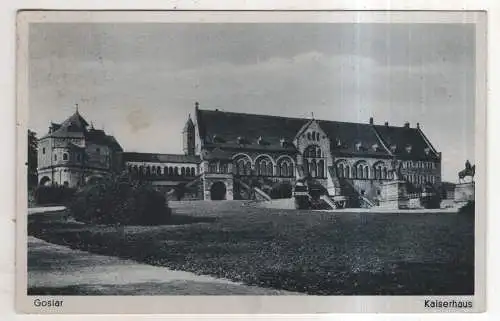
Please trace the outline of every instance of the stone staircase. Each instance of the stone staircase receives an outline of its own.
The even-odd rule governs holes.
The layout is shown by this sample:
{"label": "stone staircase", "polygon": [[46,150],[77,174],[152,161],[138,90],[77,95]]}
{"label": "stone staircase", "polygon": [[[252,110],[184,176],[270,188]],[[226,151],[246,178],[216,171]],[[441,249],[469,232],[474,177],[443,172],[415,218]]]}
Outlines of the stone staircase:
{"label": "stone staircase", "polygon": [[366,195],[362,195],[360,191],[356,187],[351,179],[345,178],[339,178],[336,174],[334,166],[328,166],[329,178],[330,178],[335,189],[335,196],[344,196],[347,198],[347,202],[346,206],[354,208],[370,208],[376,205],[376,201],[372,199]]}
{"label": "stone staircase", "polygon": [[252,187],[244,182],[240,179],[236,178],[234,178],[234,183],[239,185],[239,187],[244,189],[249,197],[247,198],[250,199],[261,200],[265,201],[269,201],[272,199],[269,195],[259,188],[257,187]]}

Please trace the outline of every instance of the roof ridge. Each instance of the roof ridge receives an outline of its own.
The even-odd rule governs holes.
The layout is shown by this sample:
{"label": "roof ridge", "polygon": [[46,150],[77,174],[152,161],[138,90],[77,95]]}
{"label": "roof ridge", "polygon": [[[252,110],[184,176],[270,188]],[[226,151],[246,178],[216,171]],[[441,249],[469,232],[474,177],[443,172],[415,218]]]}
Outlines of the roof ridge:
{"label": "roof ridge", "polygon": [[377,137],[378,138],[382,145],[389,154],[389,155],[394,156],[391,150],[388,148],[386,143],[380,134],[377,130],[375,126],[376,125],[371,126],[371,127]]}
{"label": "roof ridge", "polygon": [[417,127],[417,131],[423,139],[428,146],[429,146],[436,156],[438,156],[439,153],[434,147],[430,141],[419,127],[418,129]]}
{"label": "roof ridge", "polygon": [[403,126],[393,126],[389,125],[387,126],[383,125],[355,122],[333,120],[321,119],[311,119],[303,117],[303,118],[299,117],[295,117],[276,115],[259,114],[255,113],[239,112],[219,110],[205,109],[198,109],[199,112],[204,112],[221,113],[237,115],[246,116],[260,116],[278,118],[294,120],[309,121],[314,120],[318,122],[328,122],[332,123],[351,124],[371,126],[382,126],[392,128],[406,128]]}

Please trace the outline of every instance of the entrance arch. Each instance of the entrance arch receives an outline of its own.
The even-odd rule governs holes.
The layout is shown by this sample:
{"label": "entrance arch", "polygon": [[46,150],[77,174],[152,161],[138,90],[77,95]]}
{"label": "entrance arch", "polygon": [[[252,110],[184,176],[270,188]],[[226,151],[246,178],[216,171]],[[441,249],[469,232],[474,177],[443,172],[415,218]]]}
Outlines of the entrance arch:
{"label": "entrance arch", "polygon": [[213,183],[210,189],[210,194],[211,200],[225,200],[226,198],[226,187],[224,183],[220,181]]}
{"label": "entrance arch", "polygon": [[45,176],[40,180],[40,184],[38,185],[43,186],[50,185],[51,179],[49,177]]}

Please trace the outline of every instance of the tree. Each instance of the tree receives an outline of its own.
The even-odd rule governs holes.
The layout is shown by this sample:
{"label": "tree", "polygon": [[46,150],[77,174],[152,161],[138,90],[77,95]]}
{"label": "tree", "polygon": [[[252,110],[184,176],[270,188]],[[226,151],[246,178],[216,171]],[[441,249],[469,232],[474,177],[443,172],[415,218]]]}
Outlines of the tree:
{"label": "tree", "polygon": [[34,131],[28,130],[28,150],[27,163],[28,171],[27,169],[28,178],[27,176],[28,182],[28,187],[35,187],[38,181],[37,176],[37,163],[38,143],[37,136]]}

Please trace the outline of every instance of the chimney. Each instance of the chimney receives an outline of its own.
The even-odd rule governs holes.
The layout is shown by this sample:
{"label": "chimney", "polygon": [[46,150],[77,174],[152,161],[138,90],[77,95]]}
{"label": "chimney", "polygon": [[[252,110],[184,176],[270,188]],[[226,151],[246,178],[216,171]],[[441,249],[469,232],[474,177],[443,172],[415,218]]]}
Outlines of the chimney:
{"label": "chimney", "polygon": [[369,120],[369,124],[373,125],[373,117],[370,117]]}
{"label": "chimney", "polygon": [[195,102],[195,109],[198,110],[199,108],[199,102]]}
{"label": "chimney", "polygon": [[420,125],[417,121],[416,126],[417,127],[415,128],[420,129]]}
{"label": "chimney", "polygon": [[389,125],[388,121],[387,121],[383,124],[387,127],[389,126]]}
{"label": "chimney", "polygon": [[409,128],[410,126],[409,122],[405,122],[404,125],[405,128]]}

